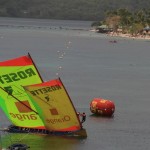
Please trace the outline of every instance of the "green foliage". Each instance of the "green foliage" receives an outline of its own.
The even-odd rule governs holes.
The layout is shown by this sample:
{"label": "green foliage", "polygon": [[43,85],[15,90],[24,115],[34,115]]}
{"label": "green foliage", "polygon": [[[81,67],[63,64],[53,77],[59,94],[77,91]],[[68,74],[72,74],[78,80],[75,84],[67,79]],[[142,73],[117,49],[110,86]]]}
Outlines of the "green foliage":
{"label": "green foliage", "polygon": [[138,23],[134,23],[131,27],[129,31],[129,33],[130,33],[135,36],[139,35],[137,34],[139,33],[143,30],[144,26],[142,24]]}
{"label": "green foliage", "polygon": [[0,0],[0,16],[13,17],[20,17],[35,18],[64,19],[69,20],[67,19],[74,20],[89,20],[94,21],[103,20],[107,11],[111,11],[115,10],[120,9],[119,11],[121,14],[123,10],[120,10],[126,8],[131,11],[134,12],[141,9],[145,9],[145,10],[150,8],[150,0]]}
{"label": "green foliage", "polygon": [[121,27],[122,33],[130,33],[135,36],[141,33],[146,26],[150,27],[150,9],[146,10],[147,9],[141,9],[136,11],[132,13],[127,9],[116,9],[118,10],[111,11],[107,11],[105,21],[104,19],[105,24],[106,24],[113,29],[113,32],[118,32],[118,28],[119,30]]}

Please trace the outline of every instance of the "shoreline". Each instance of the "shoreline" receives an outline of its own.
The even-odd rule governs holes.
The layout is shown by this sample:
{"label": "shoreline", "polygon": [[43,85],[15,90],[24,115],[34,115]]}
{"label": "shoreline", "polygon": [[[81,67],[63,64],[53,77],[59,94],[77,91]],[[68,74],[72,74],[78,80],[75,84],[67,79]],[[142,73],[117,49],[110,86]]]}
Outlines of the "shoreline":
{"label": "shoreline", "polygon": [[142,40],[150,40],[150,36],[148,35],[141,35],[133,36],[130,34],[114,33],[107,33],[108,36],[113,37],[118,37],[131,39]]}
{"label": "shoreline", "polygon": [[[130,34],[116,33],[111,33],[113,32],[109,33],[99,33],[101,34],[105,34],[110,37],[117,37],[129,39],[143,40],[150,40],[150,35],[141,35],[133,36]],[[90,29],[90,31],[98,33],[97,30],[94,29]]]}

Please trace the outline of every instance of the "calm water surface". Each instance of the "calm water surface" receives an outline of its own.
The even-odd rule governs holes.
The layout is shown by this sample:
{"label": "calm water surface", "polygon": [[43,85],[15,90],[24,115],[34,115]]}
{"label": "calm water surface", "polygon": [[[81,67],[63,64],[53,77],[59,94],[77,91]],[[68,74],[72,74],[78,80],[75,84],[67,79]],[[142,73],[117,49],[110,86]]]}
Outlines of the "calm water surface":
{"label": "calm water surface", "polygon": [[[88,137],[87,139],[81,139],[61,137],[52,137],[36,135],[8,134],[1,133],[1,145],[5,146],[20,140],[21,142],[29,145],[31,150],[47,150],[51,149],[58,150],[112,150],[148,150],[150,146],[150,108],[150,41],[144,40],[136,40],[120,38],[115,38],[89,31],[91,22],[75,21],[49,20],[27,19],[20,19],[0,18],[0,59],[1,61],[30,53],[40,72],[45,80],[48,80],[56,78],[60,76],[77,110],[81,112],[86,112],[87,116],[87,121],[83,124],[87,131]],[[89,104],[94,97],[100,97],[112,100],[115,104],[116,110],[113,118],[96,117],[92,115],[89,109]],[[9,123],[4,114],[0,112],[0,127],[6,127]],[[117,43],[111,43],[110,40],[117,40]]]}

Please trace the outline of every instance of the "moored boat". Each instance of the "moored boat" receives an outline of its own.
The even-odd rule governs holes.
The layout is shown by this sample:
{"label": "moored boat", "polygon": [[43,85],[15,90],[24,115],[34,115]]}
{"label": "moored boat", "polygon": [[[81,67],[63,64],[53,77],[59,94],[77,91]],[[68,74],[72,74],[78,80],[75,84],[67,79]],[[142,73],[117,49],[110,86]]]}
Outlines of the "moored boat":
{"label": "moored boat", "polygon": [[26,150],[30,148],[30,147],[25,144],[16,143],[11,145],[6,149],[9,150]]}

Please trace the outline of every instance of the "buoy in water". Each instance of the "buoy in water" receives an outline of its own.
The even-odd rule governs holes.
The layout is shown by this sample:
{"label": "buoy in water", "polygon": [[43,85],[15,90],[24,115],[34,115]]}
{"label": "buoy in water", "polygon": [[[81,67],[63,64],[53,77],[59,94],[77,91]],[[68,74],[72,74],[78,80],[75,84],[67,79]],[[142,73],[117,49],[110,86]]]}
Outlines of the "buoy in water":
{"label": "buoy in water", "polygon": [[114,114],[115,110],[115,106],[113,102],[112,101],[101,98],[95,98],[91,101],[90,106],[90,108],[91,112],[97,115],[105,116],[109,116],[110,117]]}

